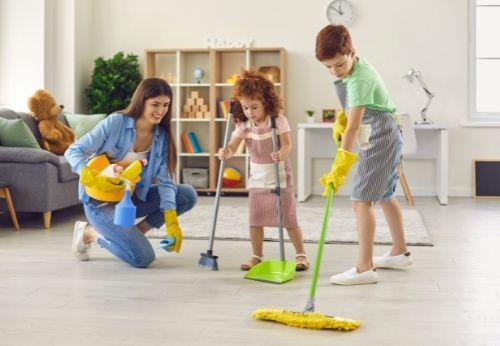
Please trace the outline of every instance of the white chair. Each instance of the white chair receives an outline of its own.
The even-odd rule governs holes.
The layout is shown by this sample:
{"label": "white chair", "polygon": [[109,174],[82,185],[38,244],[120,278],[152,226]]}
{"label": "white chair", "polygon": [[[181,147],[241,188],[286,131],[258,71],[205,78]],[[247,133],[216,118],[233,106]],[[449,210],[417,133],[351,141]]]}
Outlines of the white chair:
{"label": "white chair", "polygon": [[404,144],[402,150],[402,156],[399,164],[397,169],[402,188],[404,192],[407,203],[411,206],[414,206],[414,200],[407,180],[403,168],[403,158],[406,156],[411,156],[417,152],[417,144],[414,126],[409,114],[398,114],[403,137],[404,139]]}

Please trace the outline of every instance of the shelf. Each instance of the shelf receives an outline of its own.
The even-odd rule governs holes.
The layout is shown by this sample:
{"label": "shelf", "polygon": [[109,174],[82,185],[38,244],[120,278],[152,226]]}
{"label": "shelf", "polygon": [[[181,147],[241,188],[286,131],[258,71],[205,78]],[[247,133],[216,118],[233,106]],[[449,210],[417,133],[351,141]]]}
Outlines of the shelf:
{"label": "shelf", "polygon": [[184,87],[210,87],[210,84],[206,83],[180,83],[175,86]]}
{"label": "shelf", "polygon": [[[286,49],[277,47],[275,48],[232,48],[210,49],[201,48],[189,49],[145,49],[145,77],[156,77],[165,79],[173,89],[172,112],[172,131],[178,152],[178,163],[175,176],[181,177],[182,168],[201,168],[208,169],[208,188],[197,188],[197,192],[216,193],[220,161],[216,155],[222,145],[227,119],[221,116],[219,100],[228,100],[232,97],[233,83],[226,83],[243,69],[262,70],[272,80],[278,94],[283,101],[283,110],[286,115]],[[249,191],[246,187],[250,161],[249,154],[245,151],[228,160],[226,167],[234,167],[242,173],[242,181],[238,188],[222,188],[223,193],[245,193]],[[202,153],[187,153],[181,137],[184,132],[194,132]],[[197,68],[202,70],[202,76],[194,73]]]}
{"label": "shelf", "polygon": [[189,118],[178,117],[171,119],[174,120],[181,122],[210,122],[210,118],[199,118],[201,119],[195,118]]}
{"label": "shelf", "polygon": [[210,155],[211,154],[206,152],[198,153],[188,153],[180,152],[179,151],[178,156],[183,157],[209,157]]}

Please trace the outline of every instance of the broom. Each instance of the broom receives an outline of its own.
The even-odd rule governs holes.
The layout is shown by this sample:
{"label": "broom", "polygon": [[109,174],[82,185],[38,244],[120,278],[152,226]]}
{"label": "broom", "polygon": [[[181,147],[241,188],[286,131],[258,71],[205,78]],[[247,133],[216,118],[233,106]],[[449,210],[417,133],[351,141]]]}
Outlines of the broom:
{"label": "broom", "polygon": [[256,319],[272,321],[282,323],[290,326],[313,329],[328,329],[344,331],[348,331],[356,329],[361,325],[361,321],[322,314],[314,312],[314,302],[320,266],[326,234],[326,231],[333,198],[333,188],[331,184],[328,187],[328,195],[325,207],[320,237],[317,250],[312,278],[310,287],[308,300],[305,308],[303,312],[297,312],[281,309],[257,309],[251,315]]}
{"label": "broom", "polygon": [[[223,176],[225,163],[225,159],[220,161],[218,180],[215,199],[213,218],[212,219],[211,232],[209,238],[209,247],[206,253],[202,253],[198,263],[200,267],[214,271],[218,271],[219,270],[217,259],[219,257],[213,254],[213,246],[215,237],[215,233],[218,215],[220,198],[223,180]],[[230,104],[230,108],[229,112],[227,116],[226,124],[223,147],[226,149],[228,144],[235,103],[235,99],[231,99]]]}

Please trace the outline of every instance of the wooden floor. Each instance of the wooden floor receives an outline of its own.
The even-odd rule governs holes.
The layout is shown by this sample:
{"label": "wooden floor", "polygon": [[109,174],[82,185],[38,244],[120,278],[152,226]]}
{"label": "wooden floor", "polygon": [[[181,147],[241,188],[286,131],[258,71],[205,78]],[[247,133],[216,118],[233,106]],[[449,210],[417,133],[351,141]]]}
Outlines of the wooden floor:
{"label": "wooden floor", "polygon": [[[466,198],[451,198],[448,206],[440,206],[434,198],[416,198],[416,207],[421,213],[435,243],[435,247],[412,247],[415,265],[408,270],[378,270],[380,281],[375,285],[344,287],[329,285],[328,276],[353,266],[356,253],[356,245],[326,245],[317,293],[316,310],[324,313],[363,320],[363,327],[350,333],[299,329],[251,319],[253,309],[273,306],[301,311],[306,302],[311,272],[299,273],[293,281],[281,286],[243,279],[238,264],[249,257],[250,244],[242,241],[220,241],[215,243],[215,254],[219,255],[220,272],[213,272],[197,267],[200,252],[207,251],[207,241],[186,240],[180,255],[157,252],[157,259],[149,269],[134,269],[122,263],[98,247],[93,247],[90,262],[80,262],[74,259],[70,250],[73,222],[81,216],[80,206],[53,213],[51,230],[42,230],[42,215],[20,214],[21,232],[15,232],[7,213],[0,214],[0,345],[320,345],[500,345],[500,200],[477,200]],[[278,243],[265,243],[267,258],[278,258]],[[223,198],[224,203],[245,203],[244,198]],[[306,203],[322,208],[323,199],[314,198]],[[316,244],[307,244],[307,249],[313,261]],[[382,255],[389,247],[377,245],[376,252]],[[348,199],[340,198],[333,205],[348,205]],[[212,203],[212,197],[203,197],[199,203]],[[287,243],[287,252],[291,255],[291,246]]]}

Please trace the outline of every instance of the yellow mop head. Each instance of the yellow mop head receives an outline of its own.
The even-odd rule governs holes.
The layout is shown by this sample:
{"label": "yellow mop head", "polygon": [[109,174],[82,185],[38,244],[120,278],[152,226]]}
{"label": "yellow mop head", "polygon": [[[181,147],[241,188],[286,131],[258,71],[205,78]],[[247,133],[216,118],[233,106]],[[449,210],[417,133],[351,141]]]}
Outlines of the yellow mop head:
{"label": "yellow mop head", "polygon": [[330,329],[344,331],[349,331],[357,329],[361,325],[361,321],[331,316],[313,312],[297,312],[280,309],[259,309],[254,311],[252,315],[255,319],[266,320],[282,323],[290,326],[311,329]]}

